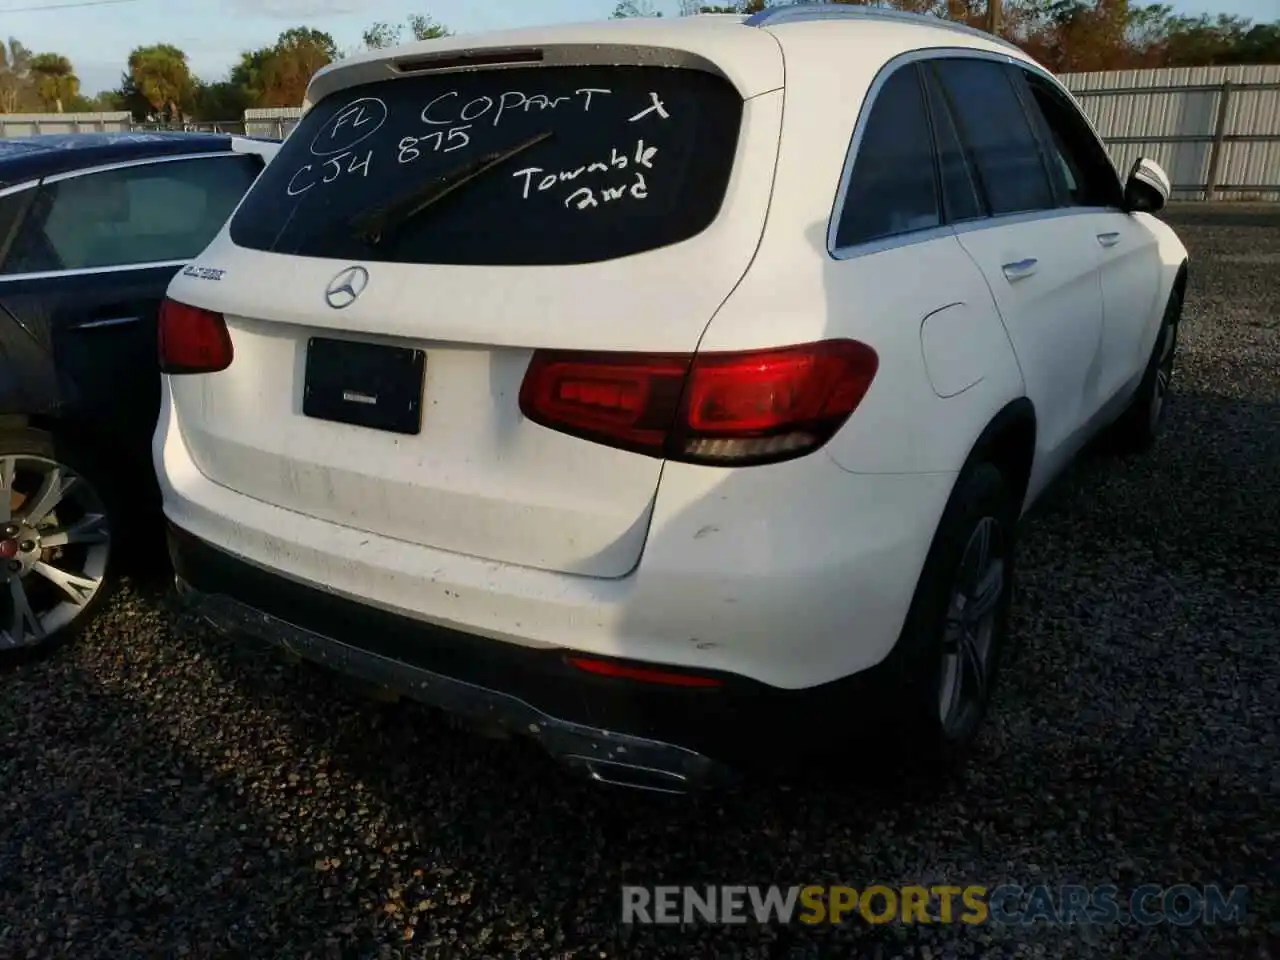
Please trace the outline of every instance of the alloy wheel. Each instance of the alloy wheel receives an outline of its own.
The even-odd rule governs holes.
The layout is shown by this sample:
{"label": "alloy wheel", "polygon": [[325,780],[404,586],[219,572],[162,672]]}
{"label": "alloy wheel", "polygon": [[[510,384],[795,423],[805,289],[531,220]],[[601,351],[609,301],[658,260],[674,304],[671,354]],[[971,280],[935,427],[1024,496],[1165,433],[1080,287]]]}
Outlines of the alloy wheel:
{"label": "alloy wheel", "polygon": [[949,737],[961,738],[973,727],[985,706],[991,674],[991,662],[998,617],[1005,590],[1005,546],[999,521],[989,516],[981,519],[972,532],[954,578],[945,624],[939,695],[939,715],[944,733]]}
{"label": "alloy wheel", "polygon": [[59,461],[29,454],[0,455],[0,651],[38,646],[74,621],[100,591],[106,578],[111,548],[110,523],[102,498],[87,479]]}

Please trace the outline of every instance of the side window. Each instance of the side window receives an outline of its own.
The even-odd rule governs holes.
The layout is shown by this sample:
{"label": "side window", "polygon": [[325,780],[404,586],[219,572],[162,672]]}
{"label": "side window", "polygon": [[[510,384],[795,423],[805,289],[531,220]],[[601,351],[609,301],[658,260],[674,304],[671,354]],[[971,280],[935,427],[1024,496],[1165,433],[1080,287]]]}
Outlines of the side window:
{"label": "side window", "polygon": [[1045,131],[1045,139],[1051,145],[1052,157],[1060,186],[1070,205],[1083,206],[1119,206],[1122,200],[1120,184],[1111,161],[1075,105],[1044,79],[1022,68],[1018,68],[1025,81],[1025,88]]}
{"label": "side window", "polygon": [[199,254],[215,236],[263,166],[256,156],[230,157],[202,157],[137,165],[87,174],[45,184],[15,240],[2,268],[5,274],[112,267],[189,259]]}
{"label": "side window", "polygon": [[837,248],[939,226],[941,222],[930,128],[918,72],[912,64],[891,73],[872,104],[854,163],[836,233]]}
{"label": "side window", "polygon": [[947,222],[961,222],[985,216],[985,208],[976,182],[972,160],[966,153],[960,139],[949,107],[935,75],[926,69],[922,75],[924,81],[939,162]]}
{"label": "side window", "polygon": [[0,197],[0,265],[4,262],[14,239],[16,231],[36,194],[36,186],[28,186]]}
{"label": "side window", "polygon": [[936,71],[965,145],[973,157],[992,214],[996,215],[1052,209],[1057,205],[1038,141],[1007,71],[997,62],[973,58],[950,58],[933,61],[930,67]]}

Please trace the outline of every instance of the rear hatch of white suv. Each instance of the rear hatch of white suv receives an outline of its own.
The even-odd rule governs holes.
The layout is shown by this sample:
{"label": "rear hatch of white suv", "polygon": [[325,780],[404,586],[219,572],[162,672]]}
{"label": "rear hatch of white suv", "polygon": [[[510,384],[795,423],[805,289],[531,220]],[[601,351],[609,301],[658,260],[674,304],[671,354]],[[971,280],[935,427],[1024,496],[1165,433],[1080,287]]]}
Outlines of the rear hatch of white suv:
{"label": "rear hatch of white suv", "polygon": [[[675,31],[663,25],[554,29],[490,47],[432,44],[387,58],[366,57],[329,69],[312,83],[314,102],[215,242],[169,288],[172,300],[223,315],[235,355],[229,367],[206,375],[171,377],[169,386],[183,441],[200,472],[223,487],[306,516],[472,557],[588,576],[619,578],[635,567],[643,547],[663,459],[544,428],[521,414],[520,392],[533,352],[547,349],[688,355],[754,258],[767,212],[782,109],[782,55],[770,34],[730,21]],[[629,400],[585,383],[576,400],[605,407]]]}

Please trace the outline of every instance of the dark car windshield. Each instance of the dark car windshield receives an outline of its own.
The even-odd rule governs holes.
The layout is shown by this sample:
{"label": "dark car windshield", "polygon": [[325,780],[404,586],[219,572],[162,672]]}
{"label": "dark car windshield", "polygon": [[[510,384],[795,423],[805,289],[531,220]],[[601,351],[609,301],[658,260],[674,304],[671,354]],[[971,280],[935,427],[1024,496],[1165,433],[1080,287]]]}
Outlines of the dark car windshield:
{"label": "dark car windshield", "polygon": [[331,259],[449,264],[526,265],[589,263],[628,255],[685,240],[705,229],[717,216],[731,172],[742,114],[742,98],[727,80],[702,71],[669,67],[575,66],[491,70],[382,81],[346,90],[321,101],[303,118],[241,205],[230,226],[231,238],[239,247]]}

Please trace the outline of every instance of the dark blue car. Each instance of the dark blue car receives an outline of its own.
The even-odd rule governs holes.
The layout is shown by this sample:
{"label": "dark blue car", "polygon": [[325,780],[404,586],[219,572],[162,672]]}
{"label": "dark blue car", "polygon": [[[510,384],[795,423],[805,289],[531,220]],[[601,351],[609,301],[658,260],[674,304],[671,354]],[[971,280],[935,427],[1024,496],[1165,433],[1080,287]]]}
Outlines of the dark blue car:
{"label": "dark blue car", "polygon": [[124,550],[144,542],[158,495],[150,459],[150,441],[158,415],[157,312],[171,278],[213,239],[276,150],[279,141],[200,133],[63,134],[0,141],[0,658],[48,648],[84,621],[110,590]]}

